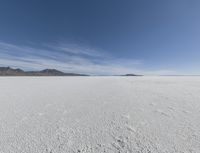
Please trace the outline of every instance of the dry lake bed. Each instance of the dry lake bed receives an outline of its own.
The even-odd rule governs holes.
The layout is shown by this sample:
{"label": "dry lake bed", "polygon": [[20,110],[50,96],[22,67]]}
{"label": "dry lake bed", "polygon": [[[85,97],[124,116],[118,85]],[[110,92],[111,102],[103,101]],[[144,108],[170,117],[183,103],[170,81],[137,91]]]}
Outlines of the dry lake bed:
{"label": "dry lake bed", "polygon": [[196,153],[200,152],[200,77],[174,77],[170,76],[150,77],[143,77],[0,77],[0,153],[104,153]]}

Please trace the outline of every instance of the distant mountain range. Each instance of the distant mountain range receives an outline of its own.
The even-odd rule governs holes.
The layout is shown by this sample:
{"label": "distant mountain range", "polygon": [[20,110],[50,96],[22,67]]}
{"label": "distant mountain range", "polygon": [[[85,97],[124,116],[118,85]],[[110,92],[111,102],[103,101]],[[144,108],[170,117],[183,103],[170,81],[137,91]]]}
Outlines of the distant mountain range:
{"label": "distant mountain range", "polygon": [[[54,69],[46,69],[39,71],[25,71],[21,69],[18,68],[16,69],[9,67],[0,67],[0,76],[90,76],[86,74],[71,73],[67,73]],[[116,76],[141,76],[143,75],[131,74],[127,74],[123,75],[113,75]]]}
{"label": "distant mountain range", "polygon": [[0,76],[89,76],[84,74],[70,73],[65,73],[61,71],[59,71],[55,69],[46,69],[39,71],[25,71],[21,69],[15,69],[8,67],[0,67]]}

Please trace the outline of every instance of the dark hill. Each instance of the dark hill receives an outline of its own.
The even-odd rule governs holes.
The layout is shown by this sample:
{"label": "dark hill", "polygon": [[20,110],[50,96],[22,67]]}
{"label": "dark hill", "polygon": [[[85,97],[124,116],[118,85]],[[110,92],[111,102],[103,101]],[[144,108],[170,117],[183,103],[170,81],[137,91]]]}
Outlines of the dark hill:
{"label": "dark hill", "polygon": [[84,74],[70,73],[65,73],[61,71],[59,71],[55,69],[47,69],[40,71],[24,71],[20,69],[15,69],[8,67],[0,67],[0,76],[88,76]]}
{"label": "dark hill", "polygon": [[143,75],[133,74],[126,74],[123,76],[141,76]]}

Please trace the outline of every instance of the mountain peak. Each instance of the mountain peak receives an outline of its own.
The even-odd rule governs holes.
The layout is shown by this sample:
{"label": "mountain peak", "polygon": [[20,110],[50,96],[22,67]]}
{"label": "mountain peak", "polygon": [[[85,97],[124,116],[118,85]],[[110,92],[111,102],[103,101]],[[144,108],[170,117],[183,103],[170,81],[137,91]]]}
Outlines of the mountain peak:
{"label": "mountain peak", "polygon": [[84,74],[70,73],[65,73],[61,71],[54,69],[46,69],[39,71],[24,71],[20,69],[19,68],[15,69],[8,67],[0,67],[0,76],[88,76]]}

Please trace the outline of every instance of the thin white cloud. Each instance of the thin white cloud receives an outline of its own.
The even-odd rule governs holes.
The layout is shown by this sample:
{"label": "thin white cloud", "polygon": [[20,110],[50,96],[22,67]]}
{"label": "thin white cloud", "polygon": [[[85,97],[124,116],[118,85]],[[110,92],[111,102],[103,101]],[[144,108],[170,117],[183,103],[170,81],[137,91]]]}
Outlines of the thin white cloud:
{"label": "thin white cloud", "polygon": [[93,57],[99,57],[103,56],[103,53],[98,50],[98,52],[96,49],[85,46],[81,46],[76,44],[63,43],[62,41],[62,43],[46,44],[46,46],[50,49],[56,50],[58,51],[62,51],[66,53],[69,53],[77,55],[85,55]]}
{"label": "thin white cloud", "polygon": [[107,55],[101,51],[87,47],[81,47],[77,45],[61,44],[63,45],[57,44],[53,44],[55,45],[50,44],[46,45],[46,48],[41,47],[39,48],[27,46],[14,45],[8,43],[0,42],[0,66],[9,66],[17,68],[22,68],[26,70],[39,70],[47,68],[52,68],[64,71],[65,72],[80,73],[91,74],[96,75],[94,74],[107,75],[117,75],[129,73],[146,74],[170,74],[174,72],[167,70],[149,71],[145,71],[137,68],[144,63],[140,60],[130,59],[116,58]]}

